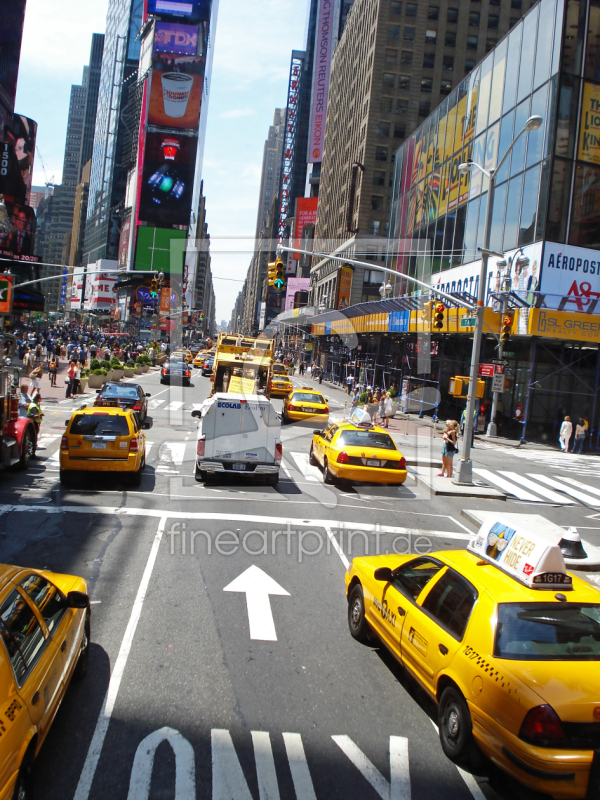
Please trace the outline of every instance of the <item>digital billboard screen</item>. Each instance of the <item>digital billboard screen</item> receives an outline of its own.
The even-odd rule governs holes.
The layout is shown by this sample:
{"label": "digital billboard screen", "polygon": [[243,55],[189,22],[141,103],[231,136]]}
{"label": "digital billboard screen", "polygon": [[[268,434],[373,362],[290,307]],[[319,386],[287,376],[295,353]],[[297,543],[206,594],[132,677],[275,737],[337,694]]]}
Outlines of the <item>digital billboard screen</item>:
{"label": "digital billboard screen", "polygon": [[10,200],[20,205],[28,205],[30,199],[37,128],[36,122],[24,116],[15,114],[11,126],[6,127],[4,141],[0,148],[0,193]]}
{"label": "digital billboard screen", "polygon": [[5,203],[11,224],[11,229],[8,234],[0,235],[0,257],[18,260],[34,260],[33,253],[36,220],[34,211],[31,207],[14,203],[5,199]]}
{"label": "digital billboard screen", "polygon": [[148,124],[159,127],[198,130],[205,68],[204,57],[158,52],[154,55],[148,114]]}
{"label": "digital billboard screen", "polygon": [[158,16],[162,18],[174,18],[184,20],[191,22],[198,22],[210,19],[212,0],[148,0],[148,14]]}
{"label": "digital billboard screen", "polygon": [[186,55],[198,55],[199,29],[197,26],[183,24],[179,23],[161,22],[157,22],[155,26],[154,45],[154,53],[160,53],[158,52]]}
{"label": "digital billboard screen", "polygon": [[164,228],[174,225],[188,225],[190,217],[197,144],[197,138],[175,134],[148,132],[146,142],[140,201],[139,219],[152,225]]}

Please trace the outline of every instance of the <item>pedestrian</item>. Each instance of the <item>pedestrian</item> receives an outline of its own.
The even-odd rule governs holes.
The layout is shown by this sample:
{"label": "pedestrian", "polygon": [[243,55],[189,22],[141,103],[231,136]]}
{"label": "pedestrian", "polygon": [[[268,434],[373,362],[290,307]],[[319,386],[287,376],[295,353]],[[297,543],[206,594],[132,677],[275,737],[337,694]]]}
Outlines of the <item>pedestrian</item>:
{"label": "pedestrian", "polygon": [[442,436],[443,438],[443,444],[441,453],[442,457],[442,472],[438,474],[438,477],[452,477],[453,462],[453,458],[456,451],[457,435],[458,424],[451,420],[447,420]]}
{"label": "pedestrian", "polygon": [[584,443],[587,431],[584,418],[580,418],[577,425],[575,429],[575,438],[573,450],[573,453],[578,453],[583,454]]}
{"label": "pedestrian", "polygon": [[322,368],[318,370],[318,380],[319,384],[322,384],[324,370]]}
{"label": "pedestrian", "polygon": [[76,368],[76,361],[71,361],[68,369],[66,381],[67,385],[66,394],[66,398],[70,398],[73,392],[73,388],[75,380]]}
{"label": "pedestrian", "polygon": [[384,415],[382,421],[384,420],[383,428],[389,428],[389,421],[393,414],[393,405],[391,393],[390,391],[387,391],[383,403]]}
{"label": "pedestrian", "polygon": [[569,443],[573,430],[573,426],[569,416],[567,415],[564,419],[561,426],[559,434],[559,443],[562,451],[568,453],[569,451]]}
{"label": "pedestrian", "polygon": [[21,392],[19,396],[18,405],[18,417],[27,417],[28,410],[31,403],[31,398],[29,394],[29,388],[26,383],[22,383],[20,389],[21,387]]}
{"label": "pedestrian", "polygon": [[58,367],[58,362],[57,357],[53,355],[49,365],[49,372],[50,386],[55,388],[57,379]]}
{"label": "pedestrian", "polygon": [[31,371],[29,378],[33,381],[31,387],[34,391],[31,393],[33,394],[37,392],[41,400],[41,380],[43,369],[41,365],[40,366]]}
{"label": "pedestrian", "polygon": [[46,350],[47,362],[50,362],[54,347],[54,346],[53,342],[51,338],[48,338],[46,344]]}
{"label": "pedestrian", "polygon": [[373,399],[373,410],[372,417],[374,426],[377,424],[377,417],[380,412],[381,398],[381,393],[380,389],[376,389],[374,398]]}
{"label": "pedestrian", "polygon": [[358,387],[355,387],[353,391],[352,398],[351,409],[355,409],[358,407],[360,398],[360,392]]}
{"label": "pedestrian", "polygon": [[354,376],[353,374],[349,374],[346,380],[347,386],[347,392],[349,396],[352,392],[353,387],[354,383]]}

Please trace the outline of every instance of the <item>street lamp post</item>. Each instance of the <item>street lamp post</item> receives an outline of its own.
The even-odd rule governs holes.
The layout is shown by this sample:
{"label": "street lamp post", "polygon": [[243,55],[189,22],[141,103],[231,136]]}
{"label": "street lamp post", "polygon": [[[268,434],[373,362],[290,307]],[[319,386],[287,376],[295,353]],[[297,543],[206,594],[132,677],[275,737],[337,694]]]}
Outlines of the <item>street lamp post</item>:
{"label": "street lamp post", "polygon": [[486,290],[487,266],[488,261],[495,185],[495,178],[515,144],[524,133],[539,129],[543,121],[542,117],[538,115],[533,115],[526,122],[524,127],[513,140],[496,168],[488,171],[474,162],[461,163],[458,168],[460,174],[467,174],[473,166],[478,169],[489,179],[489,186],[485,221],[483,245],[480,249],[482,254],[476,313],[476,324],[474,333],[469,386],[463,442],[463,449],[457,470],[453,474],[452,483],[462,485],[473,485],[472,462],[470,456],[474,425],[474,415],[482,336]]}

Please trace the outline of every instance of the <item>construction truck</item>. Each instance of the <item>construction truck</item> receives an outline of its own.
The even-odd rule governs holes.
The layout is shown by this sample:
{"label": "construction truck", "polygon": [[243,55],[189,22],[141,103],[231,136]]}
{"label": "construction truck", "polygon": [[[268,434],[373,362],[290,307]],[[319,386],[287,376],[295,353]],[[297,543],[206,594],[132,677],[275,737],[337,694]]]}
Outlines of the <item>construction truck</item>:
{"label": "construction truck", "polygon": [[217,342],[211,379],[212,383],[211,397],[216,393],[233,393],[247,395],[261,395],[270,398],[274,359],[274,341],[266,338],[252,338],[241,335],[220,333]]}
{"label": "construction truck", "polygon": [[0,369],[0,469],[12,467],[27,468],[36,451],[39,425],[35,419],[29,416],[19,416],[19,408],[18,371],[5,368]]}

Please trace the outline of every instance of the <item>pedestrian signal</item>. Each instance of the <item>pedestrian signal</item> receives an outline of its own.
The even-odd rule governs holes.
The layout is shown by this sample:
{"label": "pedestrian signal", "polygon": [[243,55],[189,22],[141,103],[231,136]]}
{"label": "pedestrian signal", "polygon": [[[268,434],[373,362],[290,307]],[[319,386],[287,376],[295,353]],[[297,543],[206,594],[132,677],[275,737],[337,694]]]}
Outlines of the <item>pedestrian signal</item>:
{"label": "pedestrian signal", "polygon": [[507,314],[503,317],[502,324],[500,339],[503,342],[508,341],[511,335],[513,322],[513,317]]}
{"label": "pedestrian signal", "polygon": [[444,326],[444,313],[446,309],[443,303],[440,302],[435,305],[434,323],[433,326],[435,330],[441,330]]}

